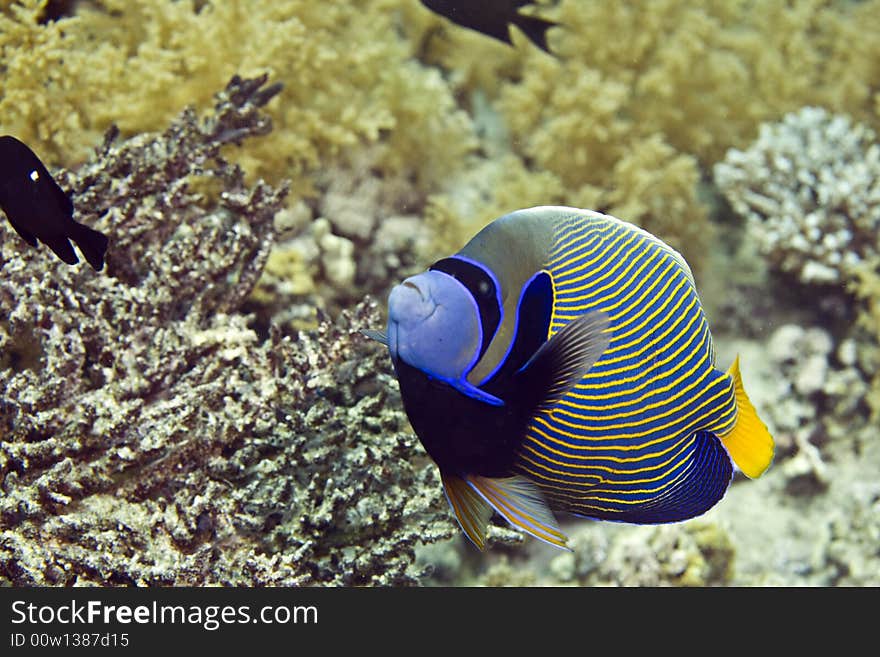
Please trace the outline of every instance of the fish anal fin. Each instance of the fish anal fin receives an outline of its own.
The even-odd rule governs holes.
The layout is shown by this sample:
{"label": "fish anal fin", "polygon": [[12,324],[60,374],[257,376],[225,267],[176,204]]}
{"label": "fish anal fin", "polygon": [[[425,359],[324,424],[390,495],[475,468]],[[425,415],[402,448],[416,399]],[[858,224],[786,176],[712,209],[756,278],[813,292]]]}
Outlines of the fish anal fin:
{"label": "fish anal fin", "polygon": [[599,311],[587,313],[568,323],[539,348],[518,373],[526,390],[531,394],[538,410],[549,408],[580,382],[607,348],[612,336],[608,330],[610,320],[606,313]]}
{"label": "fish anal fin", "polygon": [[72,245],[66,235],[53,235],[39,238],[63,261],[68,264],[77,264],[79,260],[75,253]]}
{"label": "fish anal fin", "polygon": [[492,507],[461,477],[447,474],[441,472],[441,478],[447,500],[455,515],[462,530],[475,546],[482,551],[486,544],[486,533],[493,511]]}
{"label": "fish anal fin", "polygon": [[102,233],[83,224],[74,221],[71,230],[71,237],[85,257],[87,261],[96,271],[100,271],[103,267],[104,263],[104,258],[108,244],[108,238]]}
{"label": "fish anal fin", "polygon": [[737,408],[737,417],[733,428],[726,434],[720,437],[725,447],[738,468],[747,476],[751,478],[759,477],[769,467],[774,455],[774,441],[767,427],[759,417],[743,386],[737,356],[728,371],[734,382]]}
{"label": "fish anal fin", "polygon": [[465,481],[490,505],[512,525],[543,541],[560,548],[568,550],[567,537],[560,529],[554,516],[536,485],[524,477],[518,475],[504,478],[492,478],[475,475],[468,475]]}

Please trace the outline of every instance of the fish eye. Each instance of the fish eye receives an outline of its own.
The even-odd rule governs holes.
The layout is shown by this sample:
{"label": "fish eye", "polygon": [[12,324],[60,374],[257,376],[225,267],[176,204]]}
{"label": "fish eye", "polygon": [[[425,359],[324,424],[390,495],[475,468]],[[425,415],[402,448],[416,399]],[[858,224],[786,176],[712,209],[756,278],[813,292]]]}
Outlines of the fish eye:
{"label": "fish eye", "polygon": [[491,291],[491,287],[487,281],[483,280],[478,283],[477,289],[478,287],[478,292],[482,295],[487,295]]}
{"label": "fish eye", "polygon": [[30,170],[29,177],[33,182],[37,182],[38,181],[40,177],[39,172],[35,169],[31,171]]}

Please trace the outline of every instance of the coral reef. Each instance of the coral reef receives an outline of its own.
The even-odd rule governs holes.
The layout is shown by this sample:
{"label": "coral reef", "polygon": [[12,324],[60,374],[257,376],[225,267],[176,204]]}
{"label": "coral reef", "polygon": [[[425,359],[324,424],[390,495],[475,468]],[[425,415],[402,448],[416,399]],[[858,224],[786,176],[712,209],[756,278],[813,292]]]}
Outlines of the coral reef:
{"label": "coral reef", "polygon": [[873,131],[863,125],[853,125],[847,117],[831,114],[821,108],[806,107],[783,118],[779,123],[762,124],[758,140],[743,152],[732,148],[714,170],[716,184],[737,213],[746,218],[754,240],[775,268],[794,275],[805,284],[837,284],[851,280],[859,267],[876,252],[876,238],[880,225],[880,146]]}
{"label": "coral reef", "polygon": [[786,490],[791,495],[807,495],[822,492],[829,486],[828,466],[825,461],[844,451],[860,452],[870,433],[865,404],[868,388],[868,376],[859,360],[855,340],[847,337],[836,346],[830,333],[818,327],[806,328],[792,323],[778,327],[768,340],[767,353],[771,367],[779,375],[773,390],[766,391],[765,404],[768,410],[767,418],[774,426],[778,458],[792,456],[782,466]]}
{"label": "coral reef", "polygon": [[[851,331],[858,344],[856,351],[867,355],[862,364],[863,370],[875,373],[874,390],[868,397],[875,416],[880,408],[880,377],[877,373],[877,345],[880,341],[880,324],[876,320],[880,286],[873,285],[880,262],[880,146],[873,130],[842,115],[833,115],[821,108],[808,107],[783,118],[780,122],[762,125],[758,140],[745,151],[732,149],[714,170],[717,185],[734,210],[746,219],[750,237],[774,269],[792,275],[805,286],[825,286],[821,294],[839,296],[837,315],[858,314],[858,326]],[[864,300],[860,305],[850,299],[855,292]]]}
{"label": "coral reef", "polygon": [[[547,585],[878,585],[880,364],[880,52],[880,1],[772,0],[765,2],[658,0],[646,5],[595,0],[538,0],[530,10],[561,24],[548,32],[553,57],[513,30],[513,48],[454,25],[416,3],[397,0],[216,2],[211,0],[4,0],[0,2],[0,124],[32,146],[73,196],[79,220],[108,233],[111,243],[104,273],[67,265],[25,244],[0,219],[0,584]],[[641,225],[684,252],[696,275],[722,365],[741,355],[746,386],[778,442],[774,466],[758,481],[735,480],[722,503],[701,519],[665,527],[638,527],[564,519],[574,551],[560,554],[502,525],[491,527],[489,552],[479,554],[461,537],[443,501],[440,482],[406,421],[386,352],[357,333],[383,324],[381,303],[393,283],[456,250],[488,221],[512,210],[543,203],[600,209]]]}
{"label": "coral reef", "polygon": [[276,215],[277,239],[249,307],[259,314],[264,323],[293,328],[315,326],[317,309],[332,315],[370,295],[383,298],[387,295],[389,284],[419,271],[430,258],[436,259],[436,234],[418,214],[425,206],[426,198],[405,175],[376,177],[375,165],[383,149],[367,148],[348,161],[337,162],[315,176],[315,197],[306,202],[301,201]]}
{"label": "coral reef", "polygon": [[275,327],[262,341],[239,309],[259,276],[273,241],[273,221],[287,190],[260,182],[247,187],[242,171],[219,155],[222,145],[266,133],[272,125],[260,110],[280,88],[234,77],[205,120],[188,110],[160,136],[145,135],[115,146],[110,133],[93,161],[58,178],[72,193],[80,218],[112,236],[105,276],[64,264],[22,243],[6,226],[0,250],[0,346],[4,355],[0,365],[0,579],[17,584],[403,584],[416,582],[414,545],[449,536],[453,528],[446,515],[435,470],[418,462],[417,443],[393,394],[389,365],[383,351],[358,334],[360,328],[380,324],[374,306],[365,301],[333,322],[323,320],[313,332],[284,335]]}
{"label": "coral reef", "polygon": [[479,570],[469,566],[467,556],[460,556],[453,545],[446,544],[443,552],[432,546],[433,562],[445,565],[433,571],[430,576],[437,583],[455,582],[481,586],[715,586],[732,584],[735,578],[735,548],[727,531],[717,523],[699,519],[687,523],[658,526],[631,526],[584,522],[568,525],[570,551],[562,552],[533,544],[518,547],[515,551],[493,548],[492,557],[484,560]]}

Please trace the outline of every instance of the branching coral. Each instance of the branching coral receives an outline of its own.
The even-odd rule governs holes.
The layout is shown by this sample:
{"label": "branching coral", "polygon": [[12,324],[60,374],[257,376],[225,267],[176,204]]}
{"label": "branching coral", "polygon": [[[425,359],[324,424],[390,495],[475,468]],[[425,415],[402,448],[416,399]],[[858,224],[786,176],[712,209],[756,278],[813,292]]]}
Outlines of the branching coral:
{"label": "branching coral", "polygon": [[715,168],[716,183],[735,211],[745,218],[761,250],[778,269],[793,274],[806,283],[838,284],[850,280],[866,258],[875,253],[877,232],[880,228],[880,147],[872,130],[841,115],[832,115],[820,108],[808,107],[785,117],[781,122],[762,125],[758,140],[746,151],[732,150]]}
{"label": "branching coral", "polygon": [[[880,257],[877,234],[880,229],[880,146],[873,131],[861,124],[853,124],[847,116],[829,114],[825,109],[808,107],[787,116],[780,122],[762,126],[758,140],[746,151],[732,150],[715,168],[716,183],[735,211],[746,218],[752,237],[776,269],[795,275],[804,284],[836,284],[842,296],[845,291],[858,292],[864,302],[855,308],[860,315],[859,324],[874,336],[874,344],[864,344],[862,352],[876,353],[880,335],[876,316],[880,287],[873,285]],[[868,397],[875,414],[880,407],[879,384],[875,374],[875,391]],[[866,370],[876,372],[876,367],[866,363]]]}
{"label": "branching coral", "polygon": [[0,487],[0,579],[17,584],[115,583],[120,584],[399,584],[416,582],[414,545],[450,535],[453,529],[442,507],[436,472],[410,460],[419,450],[398,403],[386,404],[391,376],[384,352],[356,333],[358,328],[380,324],[374,307],[365,302],[333,323],[324,321],[311,333],[285,337],[275,329],[262,341],[238,309],[256,281],[273,240],[273,217],[282,205],[286,190],[259,182],[248,188],[241,171],[218,155],[222,145],[267,132],[270,124],[259,110],[278,89],[262,87],[263,80],[234,80],[218,100],[213,114],[201,121],[189,110],[160,137],[143,136],[115,147],[108,138],[92,163],[60,177],[86,222],[99,226],[111,236],[106,276],[64,265],[44,251],[32,250],[6,228],[0,248],[0,348]]}

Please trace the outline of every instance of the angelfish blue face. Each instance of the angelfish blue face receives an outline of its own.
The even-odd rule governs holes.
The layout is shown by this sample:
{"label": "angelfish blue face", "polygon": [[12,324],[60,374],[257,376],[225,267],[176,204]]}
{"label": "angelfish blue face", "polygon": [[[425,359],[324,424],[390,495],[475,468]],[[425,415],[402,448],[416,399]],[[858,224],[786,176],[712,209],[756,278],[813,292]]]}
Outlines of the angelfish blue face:
{"label": "angelfish blue face", "polygon": [[461,381],[477,360],[482,339],[482,330],[477,305],[468,289],[454,277],[440,271],[431,270],[411,277],[393,289],[389,297],[388,345],[393,360],[399,359],[432,377],[451,382]]}

